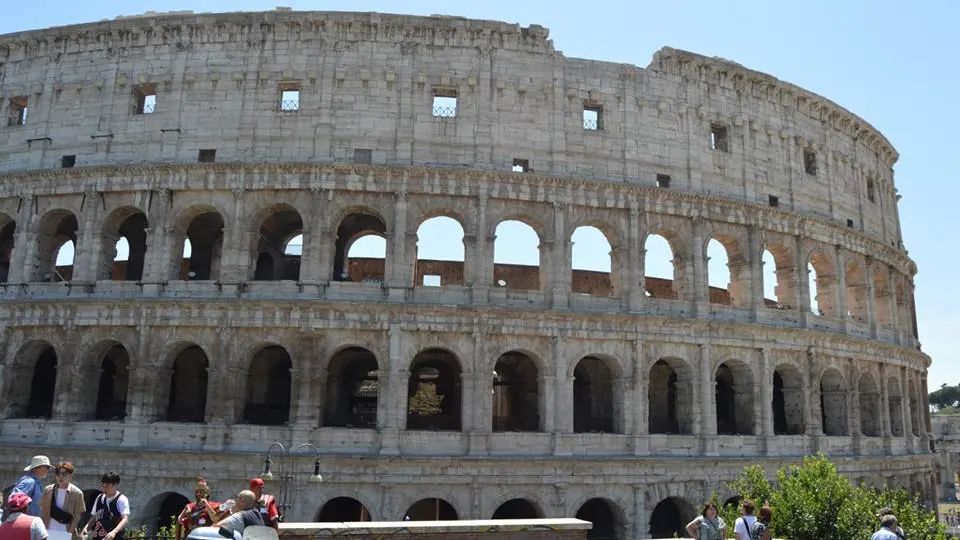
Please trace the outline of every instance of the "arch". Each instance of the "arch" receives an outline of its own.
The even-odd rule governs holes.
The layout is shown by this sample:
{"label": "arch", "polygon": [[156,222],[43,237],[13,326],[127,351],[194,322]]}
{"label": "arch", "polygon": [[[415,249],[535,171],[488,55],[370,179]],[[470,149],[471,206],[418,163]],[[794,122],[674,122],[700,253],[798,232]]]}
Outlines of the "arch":
{"label": "arch", "polygon": [[102,238],[97,275],[98,280],[137,281],[142,280],[146,257],[148,220],[146,215],[141,209],[131,206],[124,206],[114,210],[105,218],[102,230]]}
{"label": "arch", "polygon": [[170,526],[182,510],[191,501],[186,497],[179,493],[168,491],[154,496],[149,501],[144,509],[142,523],[147,527],[148,531],[155,532],[162,527]]}
{"label": "arch", "polygon": [[836,274],[834,259],[823,252],[815,250],[809,255],[808,262],[810,297],[809,301],[811,310],[814,314],[827,317],[836,317],[836,288],[835,284]]}
{"label": "arch", "polygon": [[657,538],[686,537],[685,526],[697,516],[696,508],[688,501],[680,497],[671,496],[659,501],[651,514],[649,533],[651,538]]}
{"label": "arch", "polygon": [[684,263],[682,257],[676,256],[677,249],[681,244],[675,233],[668,232],[648,234],[644,241],[644,279],[645,293],[649,298],[664,299],[683,299],[682,280],[684,269]]}
{"label": "arch", "polygon": [[[35,281],[47,282],[62,281],[70,281],[73,276],[73,256],[75,252],[78,232],[78,221],[75,214],[69,210],[58,209],[47,212],[40,220],[37,227],[37,248],[32,267],[32,273],[30,277]],[[60,253],[64,246],[68,246],[63,259],[58,262]]]}
{"label": "arch", "polygon": [[537,228],[525,220],[513,219],[502,221],[496,225],[494,240],[494,251],[493,286],[514,290],[539,290],[544,286],[545,278],[542,263],[543,237],[537,232]]}
{"label": "arch", "polygon": [[741,243],[733,235],[724,233],[715,233],[707,240],[705,251],[708,259],[706,264],[709,289],[709,301],[713,303],[733,306],[742,308],[750,305],[750,291],[746,281],[746,275],[749,270]]}
{"label": "arch", "polygon": [[796,262],[793,251],[782,244],[775,242],[768,242],[764,247],[761,257],[763,269],[762,273],[764,285],[764,303],[766,307],[789,310],[796,309],[797,293],[797,275]]}
{"label": "arch", "polygon": [[717,433],[723,435],[749,435],[754,433],[754,390],[755,384],[752,372],[745,362],[738,360],[729,360],[719,365],[715,373],[715,392]]}
{"label": "arch", "polygon": [[835,368],[827,368],[822,373],[820,379],[821,418],[824,436],[847,436],[848,432],[847,395],[847,385],[841,373]]}
{"label": "arch", "polygon": [[611,433],[618,432],[616,422],[619,411],[615,410],[615,403],[620,403],[615,395],[614,372],[605,360],[595,356],[587,356],[578,361],[574,369],[573,392],[573,420],[574,432],[579,433],[592,432]]}
{"label": "arch", "polygon": [[843,315],[863,324],[868,323],[868,290],[866,274],[863,265],[856,261],[849,261],[845,272],[847,313]]}
{"label": "arch", "polygon": [[378,371],[378,362],[376,356],[366,348],[350,346],[341,349],[332,356],[328,365],[326,386],[327,390],[323,417],[325,426],[370,429],[377,428],[378,392],[379,388]]}
{"label": "arch", "polygon": [[[56,349],[49,341],[42,339],[27,340],[18,348],[15,357],[3,367],[4,371],[0,395],[4,397],[7,407],[2,412],[5,417],[11,418],[50,417],[52,413],[56,379],[57,356]],[[51,365],[53,369],[51,378]]]}
{"label": "arch", "polygon": [[490,519],[497,520],[534,519],[543,518],[544,516],[538,505],[526,499],[520,498],[515,498],[502,503],[494,512]]}
{"label": "arch", "polygon": [[457,218],[444,215],[439,215],[428,218],[421,222],[417,230],[416,257],[414,271],[414,286],[434,286],[463,285],[466,281],[467,268],[465,263],[464,230],[462,222]]}
{"label": "arch", "polygon": [[121,420],[125,418],[130,372],[130,355],[124,346],[116,342],[110,342],[109,347],[100,357],[99,364],[98,390],[95,403],[94,418],[98,420]]}
{"label": "arch", "polygon": [[648,416],[649,432],[653,434],[678,434],[689,435],[693,433],[693,386],[694,382],[693,371],[687,363],[678,358],[661,358],[650,367],[648,383]]}
{"label": "arch", "polygon": [[387,232],[387,224],[380,215],[368,209],[359,208],[342,218],[338,225],[333,266],[333,281],[374,281],[383,282],[386,274],[386,251],[383,258],[369,256],[352,258],[352,246],[360,239],[371,235],[385,239]]}
{"label": "arch", "polygon": [[50,418],[53,414],[58,366],[58,356],[52,346],[48,346],[39,353],[33,365],[29,395],[29,399],[26,406],[26,417],[31,418]]}
{"label": "arch", "polygon": [[418,501],[411,505],[405,513],[403,519],[406,521],[436,521],[455,520],[459,519],[457,512],[453,506],[444,499],[436,498],[426,498]]}
{"label": "arch", "polygon": [[370,512],[361,502],[353,498],[341,496],[328,500],[318,511],[313,521],[323,523],[348,522],[361,522],[372,521]]}
{"label": "arch", "polygon": [[627,538],[623,510],[611,500],[603,498],[592,498],[581,505],[576,513],[575,518],[593,523],[592,529],[588,531],[587,536],[588,540],[611,540]]}
{"label": "arch", "polygon": [[899,381],[896,377],[889,377],[887,381],[887,386],[888,404],[891,435],[894,437],[903,437],[905,433],[903,418],[903,393]]}
{"label": "arch", "polygon": [[300,279],[301,261],[301,254],[287,254],[287,245],[292,238],[303,235],[304,229],[303,220],[300,213],[290,205],[281,203],[260,211],[257,215],[259,224],[254,237],[254,245],[250,247],[255,253],[252,279],[267,281],[290,280],[296,281]]}
{"label": "arch", "polygon": [[874,378],[871,374],[865,372],[860,374],[858,385],[858,391],[860,414],[860,430],[863,435],[869,437],[876,437],[881,436],[881,422],[879,389]]}
{"label": "arch", "polygon": [[280,345],[268,345],[259,349],[252,357],[247,376],[247,395],[243,413],[243,422],[247,424],[262,425],[284,425],[289,421],[291,401],[291,380],[292,360],[287,350]]}
{"label": "arch", "polygon": [[459,431],[462,425],[461,398],[462,394],[461,365],[456,355],[444,349],[434,348],[421,351],[414,358],[411,364],[408,388],[407,411],[407,429],[448,430]]}
{"label": "arch", "polygon": [[772,401],[774,428],[775,435],[799,435],[805,433],[805,393],[802,374],[798,368],[791,364],[781,364],[775,368],[773,378],[773,396]]}
{"label": "arch", "polygon": [[619,294],[619,262],[614,251],[615,240],[611,242],[611,234],[608,227],[602,227],[592,224],[583,224],[575,229],[570,237],[571,246],[571,291],[575,293],[603,296],[615,296]]}
{"label": "arch", "polygon": [[167,421],[201,423],[205,422],[208,382],[208,373],[209,361],[207,355],[199,346],[191,344],[181,348],[180,352],[174,357],[170,383],[169,397],[166,417]]}
{"label": "arch", "polygon": [[[224,220],[223,215],[216,211],[204,210],[197,209],[192,213],[193,217],[188,221],[183,234],[184,255],[181,263],[175,273],[180,280],[215,280],[219,278],[223,245],[223,236]],[[187,253],[187,246],[189,246],[189,257]]]}
{"label": "arch", "polygon": [[539,378],[537,364],[531,357],[522,352],[513,350],[502,354],[497,360],[493,371],[492,410],[492,428],[493,432],[516,431],[539,431],[541,428],[539,412],[541,408],[539,389]]}
{"label": "arch", "polygon": [[0,214],[0,222],[4,223],[0,229],[0,283],[7,283],[10,275],[10,268],[15,241],[16,231],[16,222],[5,215]]}

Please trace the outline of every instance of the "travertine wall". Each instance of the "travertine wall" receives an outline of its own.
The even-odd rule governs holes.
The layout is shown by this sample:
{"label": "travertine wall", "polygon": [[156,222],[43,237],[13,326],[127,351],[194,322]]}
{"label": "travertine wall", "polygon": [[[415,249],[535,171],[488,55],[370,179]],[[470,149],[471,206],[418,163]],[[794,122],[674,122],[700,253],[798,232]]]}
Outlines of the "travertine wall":
{"label": "travertine wall", "polygon": [[[278,12],[272,13],[143,17],[0,37],[0,95],[9,114],[28,97],[28,113],[0,131],[0,257],[1,443],[0,469],[9,480],[33,452],[77,460],[87,488],[103,468],[119,468],[142,519],[151,521],[169,493],[189,495],[192,478],[201,472],[232,493],[261,465],[257,453],[274,441],[318,443],[327,485],[290,484],[292,519],[311,520],[327,500],[348,496],[364,504],[373,519],[399,519],[420,498],[442,497],[460,517],[488,518],[507,500],[526,499],[540,516],[574,516],[598,498],[617,537],[665,534],[663,514],[683,517],[749,462],[773,468],[823,450],[853,479],[908,487],[932,501],[936,485],[925,394],[928,357],[919,350],[913,302],[914,265],[901,245],[892,176],[896,152],[867,124],[825,99],[729,62],[663,48],[647,69],[565,58],[551,47],[545,29],[463,19]],[[416,231],[422,221],[440,215],[457,219],[463,230],[464,262],[418,261]],[[540,238],[539,268],[493,264],[497,224],[514,218],[529,224]],[[572,270],[572,233],[580,226],[596,226],[611,244],[611,273],[591,274]],[[672,247],[674,280],[646,278],[645,245],[651,235],[662,235]],[[731,276],[727,291],[708,287],[706,245],[712,238],[724,244]],[[374,261],[349,258],[351,242],[368,233],[386,239],[386,258]],[[763,298],[763,251],[776,259],[777,302]],[[457,92],[457,116],[433,116],[431,97]],[[56,250],[70,240],[77,246],[72,266],[56,268]],[[300,88],[298,110],[281,111],[281,89]],[[134,110],[145,91],[156,92],[156,109],[144,115]],[[130,261],[117,265],[114,248],[121,237],[130,244]],[[601,112],[600,129],[584,129],[583,108]],[[302,233],[302,255],[283,254],[283,243]],[[409,403],[434,391],[443,399],[414,411]],[[815,268],[818,312],[813,313],[808,264]],[[216,163],[196,163],[199,149],[216,149]],[[494,417],[523,406],[523,423]],[[443,275],[441,287],[422,287],[423,275]],[[516,158],[529,161],[527,173],[510,170]],[[656,175],[671,175],[670,187],[656,186]],[[305,471],[313,456],[296,460]]]}

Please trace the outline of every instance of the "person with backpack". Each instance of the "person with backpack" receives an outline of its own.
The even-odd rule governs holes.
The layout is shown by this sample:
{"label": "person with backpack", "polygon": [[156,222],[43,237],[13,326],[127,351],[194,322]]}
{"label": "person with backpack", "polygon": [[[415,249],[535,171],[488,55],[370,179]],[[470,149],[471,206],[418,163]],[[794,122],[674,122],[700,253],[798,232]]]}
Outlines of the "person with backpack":
{"label": "person with backpack", "polygon": [[750,540],[771,540],[771,533],[769,528],[772,517],[772,509],[765,504],[760,509],[758,513],[758,517],[750,527],[748,533],[749,531]]}
{"label": "person with backpack", "polygon": [[45,540],[49,537],[41,518],[26,513],[31,502],[30,496],[22,493],[16,492],[10,494],[6,502],[8,514],[0,525],[0,540]]}
{"label": "person with backpack", "polygon": [[734,533],[736,540],[756,540],[751,538],[750,537],[750,529],[756,520],[756,517],[753,515],[755,508],[753,501],[747,499],[742,502],[742,508],[743,516],[735,520]]}
{"label": "person with backpack", "polygon": [[129,520],[130,514],[129,502],[126,496],[120,493],[118,489],[121,477],[116,473],[111,471],[103,475],[101,479],[102,493],[96,498],[91,511],[91,517],[81,533],[81,536],[87,536],[90,531],[94,539],[113,540],[123,540],[123,532]]}
{"label": "person with backpack", "polygon": [[693,538],[700,540],[724,540],[726,537],[726,524],[720,516],[719,518],[717,507],[712,503],[707,503],[704,507],[702,514],[686,525],[686,532]]}

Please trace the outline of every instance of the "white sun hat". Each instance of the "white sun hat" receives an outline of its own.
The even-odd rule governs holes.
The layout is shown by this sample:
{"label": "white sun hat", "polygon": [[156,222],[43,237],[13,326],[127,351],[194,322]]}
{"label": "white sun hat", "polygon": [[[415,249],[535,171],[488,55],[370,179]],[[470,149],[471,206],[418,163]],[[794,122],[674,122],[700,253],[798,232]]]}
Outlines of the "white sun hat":
{"label": "white sun hat", "polygon": [[33,457],[30,464],[23,471],[30,471],[36,468],[44,466],[52,467],[51,463],[48,457],[43,455],[39,455]]}

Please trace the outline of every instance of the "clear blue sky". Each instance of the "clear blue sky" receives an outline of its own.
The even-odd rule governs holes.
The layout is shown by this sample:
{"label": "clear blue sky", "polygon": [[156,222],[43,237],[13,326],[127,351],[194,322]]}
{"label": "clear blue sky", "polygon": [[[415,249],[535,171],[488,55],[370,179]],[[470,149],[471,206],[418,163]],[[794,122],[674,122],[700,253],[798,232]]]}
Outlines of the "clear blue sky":
{"label": "clear blue sky", "polygon": [[647,65],[654,51],[665,45],[711,56],[721,56],[823,95],[861,116],[885,134],[901,154],[895,170],[905,242],[920,271],[916,280],[921,342],[934,361],[930,374],[930,387],[960,383],[960,369],[952,339],[960,334],[960,273],[960,257],[955,238],[960,191],[954,170],[960,150],[960,36],[960,2],[948,0],[913,1],[861,0],[788,2],[686,1],[559,2],[487,0],[483,2],[330,0],[326,2],[233,0],[211,1],[160,0],[155,2],[34,0],[0,18],[0,33],[92,21],[148,11],[191,10],[198,12],[274,9],[278,4],[300,10],[376,11],[425,15],[444,14],[547,26],[556,47],[568,56]]}

